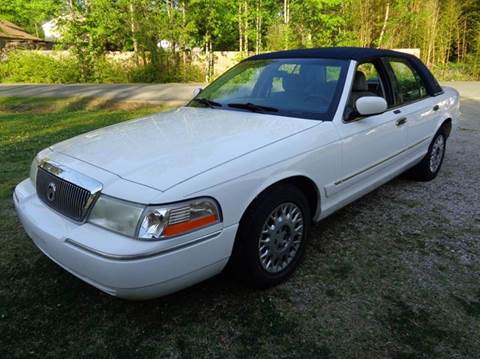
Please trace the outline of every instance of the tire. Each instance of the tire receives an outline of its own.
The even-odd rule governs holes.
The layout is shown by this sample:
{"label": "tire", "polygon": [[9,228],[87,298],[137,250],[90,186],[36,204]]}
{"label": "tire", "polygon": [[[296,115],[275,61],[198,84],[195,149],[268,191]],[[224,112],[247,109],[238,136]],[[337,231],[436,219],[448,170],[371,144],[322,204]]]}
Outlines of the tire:
{"label": "tire", "polygon": [[[309,235],[311,224],[311,215],[310,208],[307,198],[296,186],[289,184],[278,184],[259,195],[249,207],[240,222],[231,259],[231,268],[236,276],[249,286],[256,288],[267,288],[283,282],[290,277],[303,259],[305,252],[305,246]],[[270,267],[268,263],[268,257],[270,257]]]}
{"label": "tire", "polygon": [[442,165],[445,153],[447,136],[446,135],[442,128],[436,133],[430,145],[427,153],[420,163],[419,163],[410,170],[410,173],[413,178],[419,181],[430,181],[434,179],[437,175]]}

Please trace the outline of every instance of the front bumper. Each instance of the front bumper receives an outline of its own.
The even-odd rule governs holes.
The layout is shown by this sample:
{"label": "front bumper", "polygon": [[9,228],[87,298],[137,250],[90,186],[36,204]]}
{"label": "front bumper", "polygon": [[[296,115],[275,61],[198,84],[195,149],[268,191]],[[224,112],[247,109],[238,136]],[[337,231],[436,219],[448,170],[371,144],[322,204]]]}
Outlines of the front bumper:
{"label": "front bumper", "polygon": [[51,259],[65,269],[86,282],[109,294],[129,299],[146,299],[166,295],[204,280],[220,272],[226,264],[233,248],[237,225],[224,228],[208,228],[198,232],[180,237],[174,240],[150,242],[131,239],[88,223],[79,224],[70,220],[55,212],[40,201],[29,179],[17,185],[13,196],[16,210],[25,230],[39,249]]}

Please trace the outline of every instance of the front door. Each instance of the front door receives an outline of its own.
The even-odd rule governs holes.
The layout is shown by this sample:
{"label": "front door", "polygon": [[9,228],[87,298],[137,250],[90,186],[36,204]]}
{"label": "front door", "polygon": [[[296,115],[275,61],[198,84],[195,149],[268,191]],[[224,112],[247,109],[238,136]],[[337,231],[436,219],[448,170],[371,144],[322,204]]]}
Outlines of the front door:
{"label": "front door", "polygon": [[342,176],[332,185],[327,188],[327,196],[339,196],[338,201],[345,200],[367,188],[374,185],[383,177],[400,165],[400,155],[406,146],[407,136],[406,129],[403,125],[403,120],[396,110],[392,108],[381,114],[367,117],[355,116],[355,100],[363,96],[380,96],[385,98],[389,106],[394,107],[394,102],[390,84],[384,68],[380,62],[369,62],[358,65],[355,74],[352,89],[343,122],[336,124],[341,138],[343,159],[342,166]]}

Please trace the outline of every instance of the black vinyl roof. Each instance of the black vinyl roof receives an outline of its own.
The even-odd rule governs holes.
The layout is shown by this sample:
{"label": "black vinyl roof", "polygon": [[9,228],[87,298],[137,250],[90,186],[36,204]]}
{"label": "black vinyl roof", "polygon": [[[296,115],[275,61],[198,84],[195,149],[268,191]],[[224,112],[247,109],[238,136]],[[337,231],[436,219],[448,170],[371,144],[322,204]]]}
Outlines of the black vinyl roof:
{"label": "black vinyl roof", "polygon": [[371,48],[351,47],[327,47],[323,48],[319,48],[297,49],[266,53],[252,56],[247,60],[267,59],[294,58],[319,58],[342,59],[361,61],[375,57],[386,57],[388,56],[400,58],[410,58],[414,57],[413,55],[391,50]]}
{"label": "black vinyl roof", "polygon": [[324,48],[315,48],[288,50],[261,54],[252,56],[244,60],[280,59],[299,58],[319,58],[334,59],[353,60],[359,62],[365,61],[381,57],[392,57],[406,60],[420,75],[424,81],[428,92],[432,95],[437,95],[443,93],[442,88],[429,70],[420,59],[413,55],[397,51],[382,49],[354,47],[326,47]]}

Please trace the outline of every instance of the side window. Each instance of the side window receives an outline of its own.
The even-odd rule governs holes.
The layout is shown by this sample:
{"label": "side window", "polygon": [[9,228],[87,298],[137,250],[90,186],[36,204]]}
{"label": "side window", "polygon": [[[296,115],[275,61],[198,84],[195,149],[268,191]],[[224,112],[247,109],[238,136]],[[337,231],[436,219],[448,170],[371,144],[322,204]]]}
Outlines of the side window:
{"label": "side window", "polygon": [[400,60],[390,59],[389,62],[396,80],[396,90],[399,103],[409,103],[425,97],[427,94],[426,88],[421,78],[418,74],[407,62]]}
{"label": "side window", "polygon": [[367,83],[368,91],[378,96],[385,98],[385,91],[378,72],[374,64],[372,63],[363,63],[357,66],[357,71],[362,72],[365,76]]}
{"label": "side window", "polygon": [[344,118],[348,121],[355,119],[359,117],[355,104],[360,97],[369,96],[376,96],[383,97],[388,103],[389,101],[386,95],[386,91],[380,72],[375,63],[371,62],[366,62],[358,65],[356,69],[353,81],[351,93],[345,109]]}

